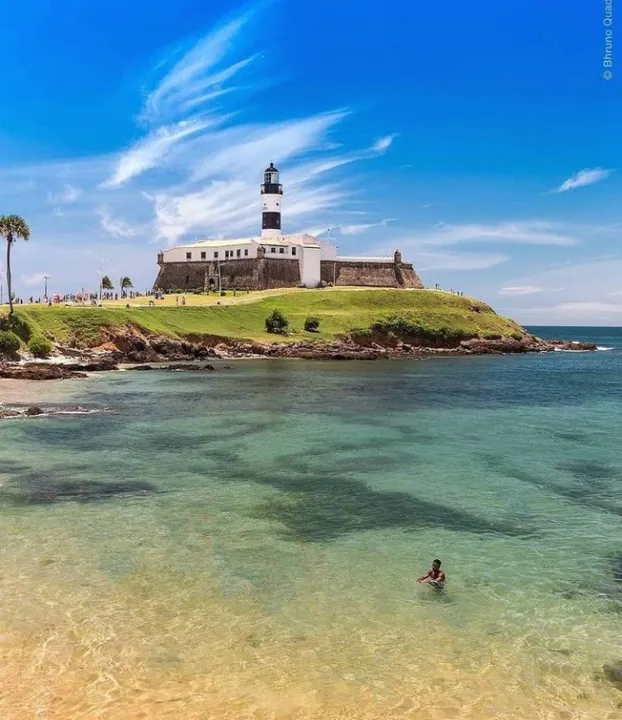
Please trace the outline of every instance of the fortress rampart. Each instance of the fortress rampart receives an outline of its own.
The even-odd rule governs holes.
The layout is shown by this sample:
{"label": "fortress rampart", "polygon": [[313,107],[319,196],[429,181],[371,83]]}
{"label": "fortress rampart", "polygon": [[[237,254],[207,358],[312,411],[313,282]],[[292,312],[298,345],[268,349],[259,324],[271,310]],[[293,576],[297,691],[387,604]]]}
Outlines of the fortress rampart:
{"label": "fortress rampart", "polygon": [[[167,291],[202,290],[222,288],[226,290],[239,289],[256,290],[297,286],[301,284],[300,267],[297,259],[280,259],[265,257],[224,260],[219,263],[206,261],[184,262],[159,262],[160,269],[153,288]],[[371,262],[351,260],[322,260],[320,264],[321,280],[328,285],[343,286],[423,288],[423,285],[411,263],[402,263],[398,252],[394,262]]]}

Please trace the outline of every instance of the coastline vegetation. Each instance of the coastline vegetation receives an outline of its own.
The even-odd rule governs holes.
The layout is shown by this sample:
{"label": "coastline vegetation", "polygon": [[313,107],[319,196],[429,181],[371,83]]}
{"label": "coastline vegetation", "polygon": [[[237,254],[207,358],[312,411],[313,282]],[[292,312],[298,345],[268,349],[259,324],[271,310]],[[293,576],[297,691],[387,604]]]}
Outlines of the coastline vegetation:
{"label": "coastline vegetation", "polygon": [[49,356],[53,349],[52,343],[46,338],[40,335],[32,337],[28,343],[28,348],[34,357],[42,359]]}
{"label": "coastline vegetation", "polygon": [[14,332],[6,330],[0,330],[0,355],[14,357],[19,350],[21,345],[19,337]]}

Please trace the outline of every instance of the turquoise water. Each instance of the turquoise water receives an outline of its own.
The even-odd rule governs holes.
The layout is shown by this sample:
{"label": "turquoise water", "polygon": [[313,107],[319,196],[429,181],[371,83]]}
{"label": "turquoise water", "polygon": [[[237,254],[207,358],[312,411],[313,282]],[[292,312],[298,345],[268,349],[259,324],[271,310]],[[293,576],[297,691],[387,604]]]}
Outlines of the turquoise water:
{"label": "turquoise water", "polygon": [[[5,683],[0,699],[1,718],[378,718],[621,718],[622,693],[596,676],[603,664],[622,657],[622,459],[619,451],[622,422],[622,331],[585,329],[573,332],[613,351],[372,363],[239,362],[218,373],[127,372],[46,386],[42,392],[103,412],[2,423],[0,506],[3,529],[0,634]],[[449,580],[443,595],[413,581],[439,556]],[[555,328],[548,336],[573,337]]]}

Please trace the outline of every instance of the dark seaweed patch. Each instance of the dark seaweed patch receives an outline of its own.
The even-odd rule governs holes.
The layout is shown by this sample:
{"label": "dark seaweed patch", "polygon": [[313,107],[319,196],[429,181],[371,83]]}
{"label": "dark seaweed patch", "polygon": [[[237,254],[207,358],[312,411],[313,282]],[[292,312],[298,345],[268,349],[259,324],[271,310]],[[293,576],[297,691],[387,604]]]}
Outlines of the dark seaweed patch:
{"label": "dark seaweed patch", "polygon": [[606,480],[614,478],[618,474],[616,470],[610,466],[600,462],[585,460],[574,460],[559,464],[557,467],[562,470],[569,472],[577,478],[583,481]]}
{"label": "dark seaweed patch", "polygon": [[588,443],[592,441],[589,435],[585,433],[568,431],[551,431],[551,434],[560,439],[575,443]]}
{"label": "dark seaweed patch", "polygon": [[518,537],[534,534],[529,530],[513,523],[498,520],[490,521],[450,507],[420,499],[410,494],[401,492],[379,492],[360,481],[332,476],[277,472],[253,477],[253,481],[271,486],[289,494],[289,497],[273,499],[259,506],[257,516],[278,521],[286,527],[288,537],[303,542],[315,542],[331,540],[350,533],[374,530],[398,529],[412,531],[427,527],[442,527],[454,531],[502,535]]}
{"label": "dark seaweed patch", "polygon": [[622,517],[622,508],[612,502],[603,499],[603,495],[610,491],[610,484],[606,481],[616,478],[616,471],[611,467],[598,462],[586,461],[572,461],[558,465],[557,468],[572,472],[575,481],[571,484],[553,481],[508,464],[501,457],[486,453],[482,453],[478,456],[492,469],[507,477],[511,477],[557,495],[571,502],[597,510],[608,512]]}
{"label": "dark seaweed patch", "polygon": [[86,503],[122,497],[152,494],[158,492],[156,488],[151,483],[139,481],[108,482],[89,480],[75,480],[57,481],[45,478],[32,476],[29,480],[22,479],[20,483],[4,488],[1,495],[17,505],[31,505],[70,502]]}

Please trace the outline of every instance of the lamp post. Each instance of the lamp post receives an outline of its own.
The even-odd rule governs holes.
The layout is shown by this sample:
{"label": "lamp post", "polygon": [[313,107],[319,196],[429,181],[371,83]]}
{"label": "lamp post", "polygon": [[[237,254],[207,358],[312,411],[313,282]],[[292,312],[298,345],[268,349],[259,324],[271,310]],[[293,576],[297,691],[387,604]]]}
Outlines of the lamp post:
{"label": "lamp post", "polygon": [[48,300],[48,281],[51,277],[47,275],[44,275],[44,279],[45,283],[44,288],[44,299]]}

